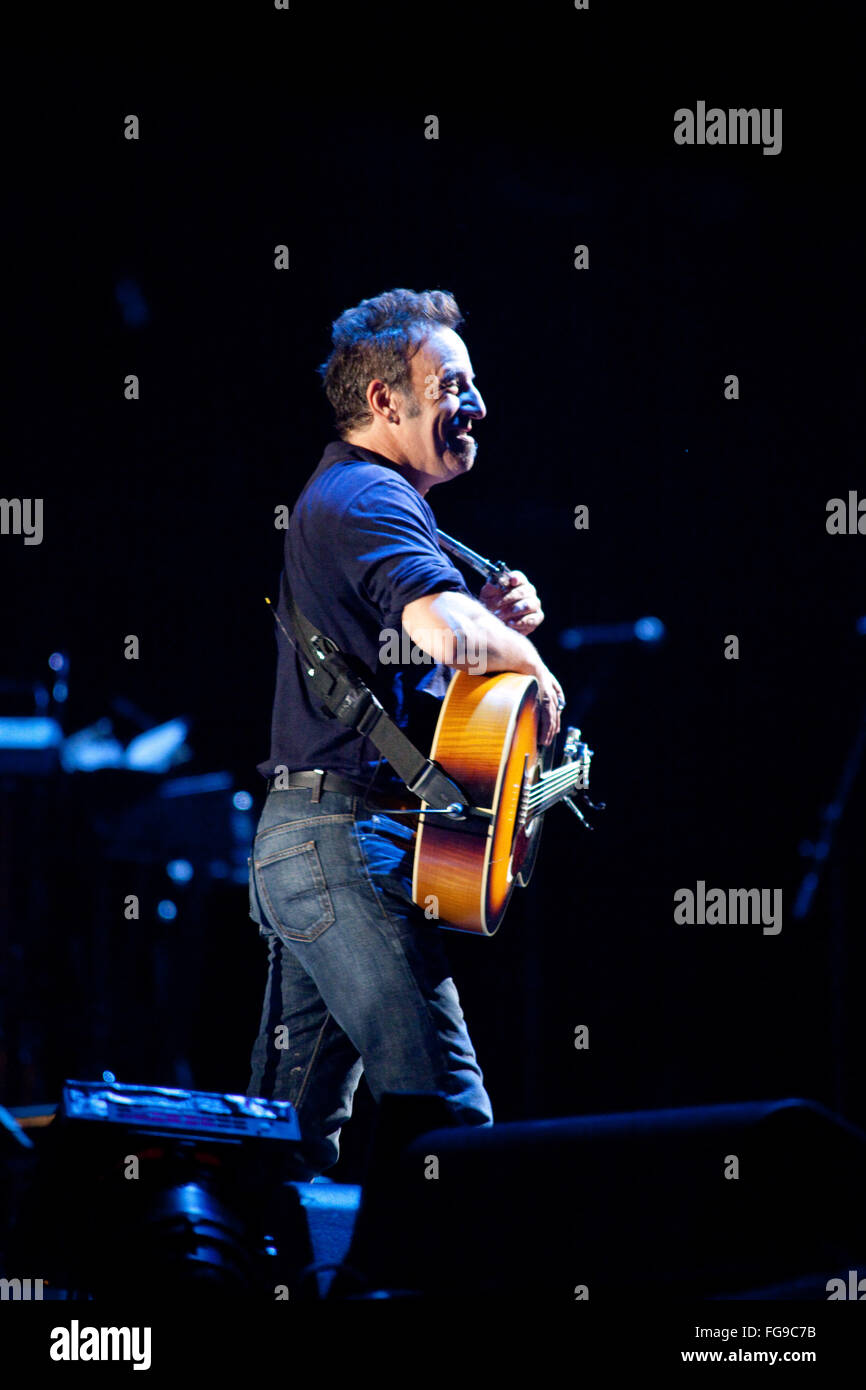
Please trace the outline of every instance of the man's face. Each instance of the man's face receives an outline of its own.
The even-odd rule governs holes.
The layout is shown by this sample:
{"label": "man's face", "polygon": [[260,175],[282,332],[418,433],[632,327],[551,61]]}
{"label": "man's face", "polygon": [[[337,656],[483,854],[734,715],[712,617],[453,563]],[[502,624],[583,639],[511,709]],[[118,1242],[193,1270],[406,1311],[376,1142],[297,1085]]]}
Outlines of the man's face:
{"label": "man's face", "polygon": [[399,408],[399,423],[395,430],[407,462],[423,477],[424,488],[469,471],[474,462],[477,446],[472,433],[473,421],[485,418],[486,407],[474,384],[474,375],[466,346],[458,334],[449,328],[439,327],[432,331],[411,360],[411,380],[416,402],[403,398]]}

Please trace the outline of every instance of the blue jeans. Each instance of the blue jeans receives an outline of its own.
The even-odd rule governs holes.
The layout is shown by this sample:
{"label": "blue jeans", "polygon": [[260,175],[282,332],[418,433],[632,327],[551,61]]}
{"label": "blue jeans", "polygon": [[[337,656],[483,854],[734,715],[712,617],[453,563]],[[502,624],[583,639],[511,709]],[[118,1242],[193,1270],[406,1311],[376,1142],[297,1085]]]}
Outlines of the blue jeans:
{"label": "blue jeans", "polygon": [[268,972],[259,1032],[251,1054],[252,1073],[246,1095],[290,1101],[296,1109],[304,1141],[298,1163],[298,1178],[314,1177],[338,1161],[340,1128],[351,1116],[354,1094],[363,1072],[377,1103],[384,1092],[432,1092],[446,1098],[457,1123],[492,1124],[492,1110],[447,962],[440,928],[410,901],[414,838],[410,824],[363,806],[363,798],[325,790],[314,804],[310,788],[271,789],[260,817],[250,862],[250,914],[268,943]]}

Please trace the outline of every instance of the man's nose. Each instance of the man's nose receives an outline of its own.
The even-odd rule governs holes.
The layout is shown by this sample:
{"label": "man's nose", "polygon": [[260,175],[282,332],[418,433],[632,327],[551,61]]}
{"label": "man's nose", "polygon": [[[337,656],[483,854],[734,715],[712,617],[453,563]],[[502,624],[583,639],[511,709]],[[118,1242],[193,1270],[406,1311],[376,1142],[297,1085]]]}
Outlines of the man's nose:
{"label": "man's nose", "polygon": [[466,394],[463,408],[466,414],[471,414],[474,418],[481,419],[486,417],[487,412],[485,404],[479,392],[473,387]]}

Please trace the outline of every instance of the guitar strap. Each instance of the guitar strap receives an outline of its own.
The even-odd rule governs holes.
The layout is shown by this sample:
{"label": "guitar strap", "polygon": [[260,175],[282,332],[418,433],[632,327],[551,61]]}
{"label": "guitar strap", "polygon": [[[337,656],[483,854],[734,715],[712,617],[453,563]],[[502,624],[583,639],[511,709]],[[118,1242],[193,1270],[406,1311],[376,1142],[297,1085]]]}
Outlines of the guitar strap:
{"label": "guitar strap", "polygon": [[287,610],[301,649],[305,672],[326,713],[370,740],[381,753],[411,792],[437,810],[444,810],[457,803],[463,809],[471,805],[471,799],[437,764],[418,749],[387,713],[374,693],[359,675],[351,668],[347,659],[334,642],[306,618],[295,603],[284,568],[281,579]]}

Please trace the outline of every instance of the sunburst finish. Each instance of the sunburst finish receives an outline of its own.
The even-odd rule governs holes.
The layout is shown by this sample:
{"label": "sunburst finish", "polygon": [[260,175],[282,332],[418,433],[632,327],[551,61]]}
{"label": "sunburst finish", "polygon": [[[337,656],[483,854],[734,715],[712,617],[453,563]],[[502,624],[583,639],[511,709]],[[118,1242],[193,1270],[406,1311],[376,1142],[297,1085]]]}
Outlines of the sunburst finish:
{"label": "sunburst finish", "polygon": [[489,817],[473,816],[462,822],[446,821],[444,817],[421,814],[416,840],[413,879],[413,901],[426,908],[434,898],[440,922],[450,928],[491,936],[499,927],[515,884],[526,882],[532,869],[542,820],[541,815],[524,825],[526,799],[522,792],[540,777],[543,760],[538,744],[540,718],[535,677],[508,672],[474,677],[459,671],[448,686],[430,756],[465,789],[474,805],[489,812]]}

